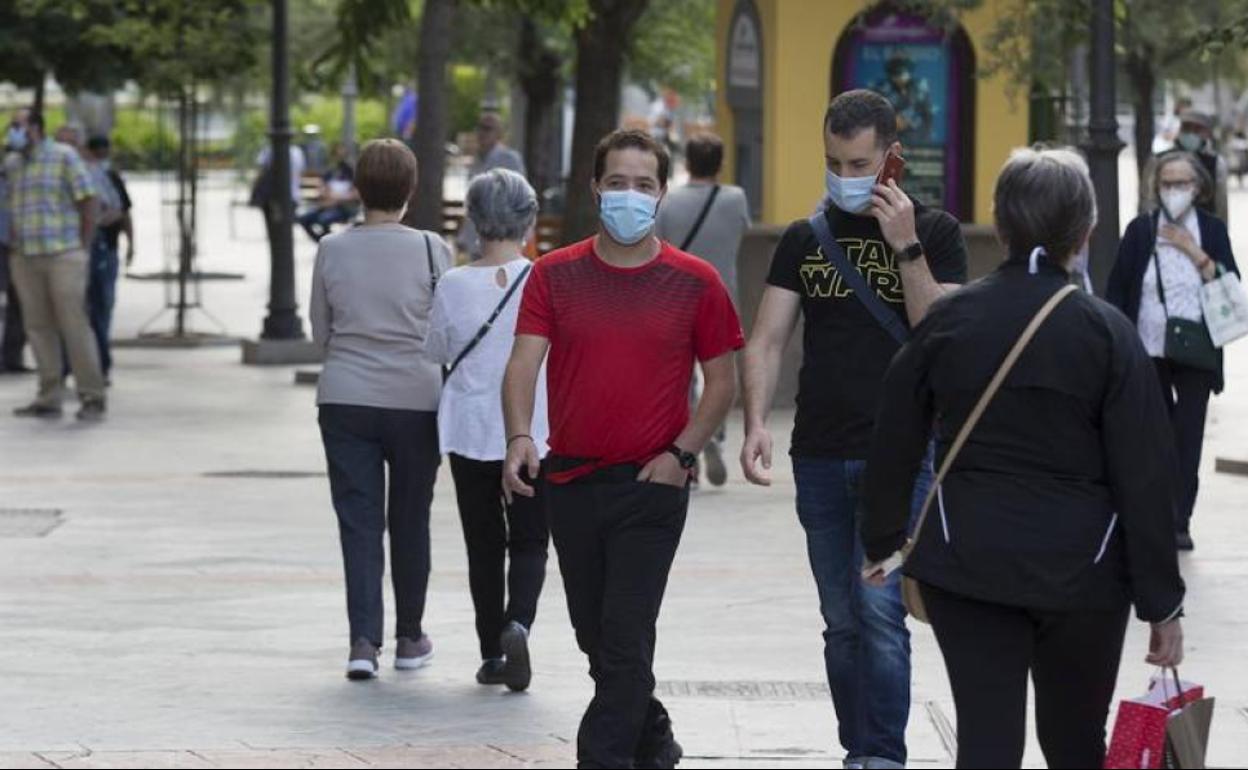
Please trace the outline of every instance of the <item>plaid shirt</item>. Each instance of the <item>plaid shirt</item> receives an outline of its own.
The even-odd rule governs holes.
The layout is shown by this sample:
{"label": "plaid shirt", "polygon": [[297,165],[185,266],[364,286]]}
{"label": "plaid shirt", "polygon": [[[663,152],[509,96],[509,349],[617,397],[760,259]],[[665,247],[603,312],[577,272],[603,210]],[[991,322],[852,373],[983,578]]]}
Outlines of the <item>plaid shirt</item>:
{"label": "plaid shirt", "polygon": [[31,156],[14,164],[9,170],[9,192],[14,244],[24,256],[49,256],[83,248],[80,217],[75,204],[94,196],[95,192],[87,167],[73,148],[47,139],[36,147]]}

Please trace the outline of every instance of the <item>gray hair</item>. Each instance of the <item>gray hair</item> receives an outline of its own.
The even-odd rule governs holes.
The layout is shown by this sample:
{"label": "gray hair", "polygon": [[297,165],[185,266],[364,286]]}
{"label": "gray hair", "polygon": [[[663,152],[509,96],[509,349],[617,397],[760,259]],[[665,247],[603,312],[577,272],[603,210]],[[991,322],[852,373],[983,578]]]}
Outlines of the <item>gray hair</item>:
{"label": "gray hair", "polygon": [[1013,255],[1027,253],[1041,246],[1052,259],[1064,264],[1078,251],[1097,221],[1097,202],[1087,163],[1076,150],[1067,147],[1015,149],[997,177],[993,207],[994,221],[998,235]]}
{"label": "gray hair", "polygon": [[536,220],[538,208],[536,193],[523,175],[507,169],[497,168],[476,176],[471,180],[466,197],[467,213],[482,240],[489,241],[521,241]]}
{"label": "gray hair", "polygon": [[1155,206],[1160,206],[1159,194],[1161,174],[1165,167],[1177,162],[1186,163],[1191,169],[1196,180],[1197,188],[1194,201],[1199,205],[1209,206],[1213,204],[1216,192],[1213,179],[1204,165],[1194,154],[1180,150],[1170,150],[1151,159],[1145,176],[1148,186],[1145,192],[1145,199]]}

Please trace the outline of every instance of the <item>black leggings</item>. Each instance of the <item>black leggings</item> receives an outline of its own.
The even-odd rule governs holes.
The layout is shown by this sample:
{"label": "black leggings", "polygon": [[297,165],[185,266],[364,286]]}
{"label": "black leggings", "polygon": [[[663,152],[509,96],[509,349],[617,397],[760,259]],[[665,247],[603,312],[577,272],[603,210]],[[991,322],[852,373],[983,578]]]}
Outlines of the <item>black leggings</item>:
{"label": "black leggings", "polygon": [[1026,741],[1027,680],[1029,672],[1035,687],[1037,733],[1049,768],[1101,768],[1106,753],[1105,726],[1115,687],[1130,607],[1109,611],[1042,612],[980,602],[924,584],[922,594],[947,667],[957,711],[959,768],[1020,768]]}
{"label": "black leggings", "polygon": [[[542,498],[514,497],[511,506],[506,505],[502,496],[502,462],[476,461],[451,453],[450,462],[468,555],[470,591],[473,601],[482,659],[502,658],[500,637],[506,622],[517,621],[528,630],[533,625],[545,576],[549,535]],[[508,554],[511,568],[504,574]]]}

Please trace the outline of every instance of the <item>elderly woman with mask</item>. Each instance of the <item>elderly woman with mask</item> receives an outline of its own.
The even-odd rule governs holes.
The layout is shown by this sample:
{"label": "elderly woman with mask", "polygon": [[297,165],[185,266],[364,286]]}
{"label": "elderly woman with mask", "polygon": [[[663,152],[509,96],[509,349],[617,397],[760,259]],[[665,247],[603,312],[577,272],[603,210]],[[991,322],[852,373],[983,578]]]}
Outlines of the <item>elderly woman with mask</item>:
{"label": "elderly woman with mask", "polygon": [[1199,484],[1198,477],[1207,407],[1211,393],[1220,393],[1224,386],[1221,352],[1210,358],[1203,367],[1193,366],[1191,361],[1177,361],[1167,356],[1167,327],[1174,318],[1205,326],[1199,294],[1201,286],[1224,271],[1238,274],[1226,224],[1200,205],[1213,197],[1213,181],[1198,158],[1186,152],[1172,151],[1157,158],[1151,177],[1154,209],[1137,217],[1126,229],[1108,285],[1107,298],[1135,324],[1146,351],[1153,361],[1163,398],[1167,405],[1178,451],[1178,507],[1175,525],[1179,549],[1193,549],[1190,527]]}

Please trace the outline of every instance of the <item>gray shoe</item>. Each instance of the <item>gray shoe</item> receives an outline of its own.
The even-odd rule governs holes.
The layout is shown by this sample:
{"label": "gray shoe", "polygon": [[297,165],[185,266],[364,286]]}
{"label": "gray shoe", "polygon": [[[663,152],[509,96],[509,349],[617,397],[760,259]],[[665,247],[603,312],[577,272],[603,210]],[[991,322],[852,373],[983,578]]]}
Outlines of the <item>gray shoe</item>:
{"label": "gray shoe", "polygon": [[727,480],[728,472],[722,454],[722,450],[717,442],[712,441],[706,445],[704,452],[706,463],[707,480],[715,487],[723,486]]}
{"label": "gray shoe", "polygon": [[51,406],[36,402],[26,406],[14,409],[13,414],[17,417],[27,418],[58,419],[63,416],[63,409],[59,406]]}
{"label": "gray shoe", "polygon": [[373,679],[377,676],[379,668],[378,659],[379,651],[377,646],[367,639],[361,638],[352,645],[347,666],[346,675],[348,679],[357,681]]}
{"label": "gray shoe", "polygon": [[531,682],[532,672],[528,644],[529,632],[523,625],[512,620],[505,628],[501,636],[501,645],[506,657],[506,665],[504,671],[504,683],[511,690],[517,692],[527,689]]}
{"label": "gray shoe", "polygon": [[397,641],[394,665],[397,670],[414,670],[426,666],[433,657],[433,646],[428,636],[423,634],[417,641],[406,637],[399,637]]}
{"label": "gray shoe", "polygon": [[101,399],[90,399],[83,401],[80,409],[77,414],[77,419],[81,421],[90,422],[98,422],[103,420],[106,415],[106,403]]}

